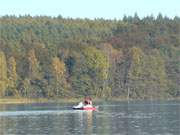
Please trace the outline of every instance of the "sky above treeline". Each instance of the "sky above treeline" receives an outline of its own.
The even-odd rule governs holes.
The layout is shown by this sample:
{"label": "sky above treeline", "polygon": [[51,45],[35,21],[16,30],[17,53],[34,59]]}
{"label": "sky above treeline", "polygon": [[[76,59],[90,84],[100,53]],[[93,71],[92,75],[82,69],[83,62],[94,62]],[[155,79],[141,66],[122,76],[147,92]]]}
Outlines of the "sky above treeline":
{"label": "sky above treeline", "polygon": [[63,17],[78,18],[88,18],[92,19],[96,18],[115,19],[122,19],[124,15],[131,16],[133,16],[137,12],[138,16],[142,18],[149,15],[152,15],[156,17],[161,12],[163,16],[167,16],[168,17],[173,18],[176,16],[180,16],[180,0],[0,0],[0,16],[9,15],[14,15],[18,16],[20,15],[43,16],[50,16],[55,17],[59,15],[62,15]]}

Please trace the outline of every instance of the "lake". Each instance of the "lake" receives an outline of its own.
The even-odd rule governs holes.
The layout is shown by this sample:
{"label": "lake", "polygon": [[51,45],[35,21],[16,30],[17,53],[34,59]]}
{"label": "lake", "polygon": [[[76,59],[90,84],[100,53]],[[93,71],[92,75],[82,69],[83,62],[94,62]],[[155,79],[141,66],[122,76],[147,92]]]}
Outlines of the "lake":
{"label": "lake", "polygon": [[73,104],[59,103],[46,103],[32,104],[10,105],[0,105],[0,134],[3,135],[68,135],[128,135],[180,135],[180,101],[141,101],[121,102],[105,102],[95,103],[100,106],[98,111],[82,111],[72,110],[71,108]]}

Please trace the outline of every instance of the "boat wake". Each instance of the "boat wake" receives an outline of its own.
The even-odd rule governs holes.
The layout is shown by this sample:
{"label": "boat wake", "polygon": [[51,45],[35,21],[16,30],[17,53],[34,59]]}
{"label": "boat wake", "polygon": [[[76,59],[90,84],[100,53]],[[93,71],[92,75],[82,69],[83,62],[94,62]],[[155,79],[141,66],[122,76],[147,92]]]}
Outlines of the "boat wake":
{"label": "boat wake", "polygon": [[29,111],[29,110],[27,111],[8,111],[0,112],[0,117],[4,117],[15,116],[31,116],[46,115],[56,115],[72,113],[81,113],[86,111],[80,110],[73,111],[71,110],[45,110],[41,111],[33,110]]}

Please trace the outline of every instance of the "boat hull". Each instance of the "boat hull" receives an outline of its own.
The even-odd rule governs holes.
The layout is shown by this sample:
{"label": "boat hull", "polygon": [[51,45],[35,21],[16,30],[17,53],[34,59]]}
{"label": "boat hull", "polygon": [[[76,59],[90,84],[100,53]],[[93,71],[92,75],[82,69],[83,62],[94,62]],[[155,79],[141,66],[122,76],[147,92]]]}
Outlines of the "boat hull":
{"label": "boat hull", "polygon": [[98,109],[95,107],[84,107],[86,108],[83,107],[81,108],[72,108],[75,110],[93,110],[94,111]]}

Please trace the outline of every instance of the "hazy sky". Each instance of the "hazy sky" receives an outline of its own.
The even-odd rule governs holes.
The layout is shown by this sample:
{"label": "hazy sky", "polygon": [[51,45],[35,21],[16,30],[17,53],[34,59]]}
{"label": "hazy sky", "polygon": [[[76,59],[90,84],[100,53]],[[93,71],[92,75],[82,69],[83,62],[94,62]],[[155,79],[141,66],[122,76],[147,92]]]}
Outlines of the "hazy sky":
{"label": "hazy sky", "polygon": [[123,14],[129,15],[133,15],[136,11],[140,17],[142,17],[153,14],[155,16],[160,12],[164,15],[168,16],[169,17],[180,16],[180,0],[0,0],[0,16],[7,15],[22,15],[29,14],[33,16],[38,15],[56,16],[61,15],[64,17],[69,17],[76,18],[78,17],[83,18],[87,17],[88,18],[102,18],[111,19],[118,18],[116,19],[122,18]]}

